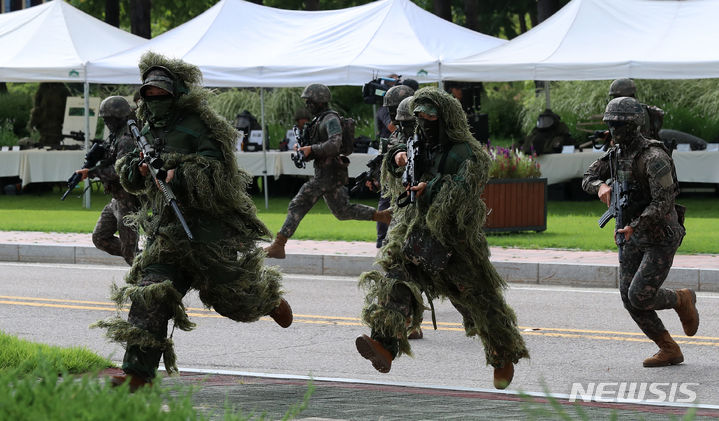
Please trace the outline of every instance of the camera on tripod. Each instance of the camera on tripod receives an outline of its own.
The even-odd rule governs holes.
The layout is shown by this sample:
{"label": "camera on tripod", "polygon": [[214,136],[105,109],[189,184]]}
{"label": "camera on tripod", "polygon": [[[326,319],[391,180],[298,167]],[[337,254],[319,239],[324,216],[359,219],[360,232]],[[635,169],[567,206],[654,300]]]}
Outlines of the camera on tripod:
{"label": "camera on tripod", "polygon": [[400,75],[396,78],[384,77],[378,77],[367,83],[363,86],[362,91],[363,101],[367,104],[372,104],[383,105],[383,98],[387,91],[399,81]]}

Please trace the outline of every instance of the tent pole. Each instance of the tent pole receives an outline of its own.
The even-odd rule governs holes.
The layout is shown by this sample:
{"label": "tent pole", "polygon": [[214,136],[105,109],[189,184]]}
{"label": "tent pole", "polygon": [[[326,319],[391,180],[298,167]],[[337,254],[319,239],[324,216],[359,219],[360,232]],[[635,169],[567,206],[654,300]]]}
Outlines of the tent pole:
{"label": "tent pole", "polygon": [[[90,131],[89,114],[89,83],[87,80],[87,67],[85,64],[84,99],[84,106],[85,128],[85,138],[84,142],[85,152],[89,151],[90,136],[89,129]],[[89,177],[85,179],[84,184],[83,207],[89,209],[91,205],[91,183]]]}
{"label": "tent pole", "polygon": [[443,90],[444,90],[442,72],[441,66],[441,62],[442,61],[438,62],[438,89]]}
{"label": "tent pole", "polygon": [[266,139],[265,124],[265,115],[264,92],[264,88],[261,87],[260,90],[261,114],[262,136],[262,146],[264,163],[263,178],[263,187],[265,199],[265,208],[268,209],[269,208],[268,197],[268,180],[267,176],[268,172],[267,161],[267,147],[265,139]]}
{"label": "tent pole", "polygon": [[545,102],[545,109],[551,109],[550,94],[550,82],[548,81],[544,81]]}

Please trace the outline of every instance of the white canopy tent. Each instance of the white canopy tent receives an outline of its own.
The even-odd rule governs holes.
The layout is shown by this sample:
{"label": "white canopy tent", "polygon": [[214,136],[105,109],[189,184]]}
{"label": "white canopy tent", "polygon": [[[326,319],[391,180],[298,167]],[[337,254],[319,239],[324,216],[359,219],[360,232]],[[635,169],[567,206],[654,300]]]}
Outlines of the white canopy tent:
{"label": "white canopy tent", "polygon": [[[61,0],[56,0],[18,11],[0,14],[0,81],[15,82],[84,82],[84,104],[86,148],[89,142],[89,84],[87,76],[87,62],[143,44],[146,40],[109,25],[73,7]],[[84,206],[89,207],[89,192],[85,195]]]}
{"label": "white canopy tent", "polygon": [[148,50],[179,58],[199,66],[203,73],[205,85],[219,87],[297,87],[319,82],[328,85],[362,85],[377,75],[396,73],[422,82],[443,80],[442,64],[445,60],[466,57],[506,43],[506,41],[478,33],[446,21],[418,7],[409,0],[382,0],[346,9],[313,12],[276,9],[240,0],[222,0],[201,15],[131,50],[89,64],[89,81],[100,83],[139,83],[137,64],[141,55]]}
{"label": "white canopy tent", "polygon": [[486,81],[537,80],[597,80],[624,77],[655,79],[683,79],[719,77],[719,50],[716,45],[719,35],[719,26],[715,23],[719,12],[719,0],[573,0],[553,16],[526,33],[495,49],[459,60],[446,60],[443,66],[443,78],[448,79]]}

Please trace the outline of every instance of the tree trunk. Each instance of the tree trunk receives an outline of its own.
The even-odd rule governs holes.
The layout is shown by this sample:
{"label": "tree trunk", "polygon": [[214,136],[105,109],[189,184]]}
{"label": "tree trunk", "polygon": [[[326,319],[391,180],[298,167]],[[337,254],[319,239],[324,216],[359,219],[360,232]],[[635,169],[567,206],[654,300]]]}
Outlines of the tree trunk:
{"label": "tree trunk", "polygon": [[31,6],[34,6],[39,5],[43,3],[43,0],[31,0],[30,3]]}
{"label": "tree trunk", "polygon": [[8,93],[7,84],[4,82],[0,82],[0,94]]}
{"label": "tree trunk", "polygon": [[20,10],[23,8],[23,1],[21,0],[11,0],[10,3],[10,7],[9,11],[13,11]]}
{"label": "tree trunk", "polygon": [[452,23],[451,0],[433,0],[434,8],[434,14]]}
{"label": "tree trunk", "polygon": [[151,39],[151,25],[150,21],[151,9],[151,0],[130,0],[130,9],[131,33],[147,39]]}
{"label": "tree trunk", "polygon": [[520,34],[527,32],[526,16],[522,13],[519,13],[518,16],[519,23],[520,29]]}
{"label": "tree trunk", "polygon": [[119,17],[120,11],[119,4],[119,0],[105,0],[105,22],[111,25],[119,28]]}
{"label": "tree trunk", "polygon": [[310,11],[315,11],[319,10],[319,0],[307,0],[303,3],[305,3],[305,10]]}
{"label": "tree trunk", "polygon": [[558,0],[537,0],[537,17],[539,24],[551,16],[559,10],[559,4]]}
{"label": "tree trunk", "polygon": [[256,4],[263,5],[263,0],[248,0],[251,2]]}
{"label": "tree trunk", "polygon": [[465,23],[465,27],[475,31],[479,31],[478,14],[478,0],[465,0],[464,6],[464,10],[466,19]]}

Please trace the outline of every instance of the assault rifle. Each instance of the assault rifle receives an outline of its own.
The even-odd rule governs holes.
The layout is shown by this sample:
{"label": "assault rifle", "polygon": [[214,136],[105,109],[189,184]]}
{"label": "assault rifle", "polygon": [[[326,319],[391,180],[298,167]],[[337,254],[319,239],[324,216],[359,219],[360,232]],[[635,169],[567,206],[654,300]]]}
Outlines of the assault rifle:
{"label": "assault rifle", "polygon": [[618,146],[609,155],[609,161],[611,178],[607,183],[611,188],[611,201],[608,209],[600,218],[598,222],[600,228],[603,228],[613,217],[615,220],[615,242],[618,247],[618,259],[621,264],[623,247],[625,243],[625,237],[623,233],[617,233],[616,230],[623,228],[626,224],[626,218],[624,214],[629,204],[629,195],[630,191],[629,184],[626,180],[621,181],[618,177],[618,171],[616,167],[616,157],[618,153]]}
{"label": "assault rifle", "polygon": [[399,196],[396,200],[398,207],[404,207],[416,201],[416,191],[409,190],[410,187],[416,186],[419,182],[418,180],[421,175],[420,163],[421,157],[421,150],[418,135],[416,134],[411,138],[407,140],[407,164],[404,172],[402,176],[402,185],[409,188]]}
{"label": "assault rifle", "polygon": [[[101,140],[97,139],[93,143],[91,147],[86,154],[82,169],[89,169],[95,167],[99,161],[103,158],[106,152],[105,148],[102,145]],[[82,179],[82,175],[79,173],[73,173],[67,181],[67,191],[62,195],[61,199],[63,202],[70,193],[79,183]],[[84,133],[78,132],[82,134],[82,138],[84,139]]]}
{"label": "assault rifle", "polygon": [[69,138],[80,141],[84,141],[85,139],[85,135],[83,131],[71,131],[70,134],[62,134],[62,138]]}
{"label": "assault rifle", "polygon": [[350,189],[350,194],[356,194],[364,188],[367,181],[373,182],[375,181],[379,181],[380,177],[382,162],[385,154],[377,154],[366,164],[368,169],[355,178],[355,182],[354,186]]}
{"label": "assault rifle", "polygon": [[592,135],[589,136],[589,141],[590,139],[593,149],[607,151],[611,145],[611,139],[612,141],[611,133],[607,130],[595,130]]}
{"label": "assault rifle", "polygon": [[[299,148],[296,152],[291,154],[291,158],[294,164],[298,168],[306,168],[306,158],[303,152]],[[309,142],[303,137],[301,132],[299,128],[295,125],[293,128],[293,132],[297,141],[297,145],[301,147],[309,145]]]}
{"label": "assault rifle", "polygon": [[132,118],[127,121],[128,126],[138,148],[141,151],[142,157],[140,164],[145,163],[155,183],[159,188],[163,195],[166,203],[171,206],[177,218],[181,224],[187,236],[190,241],[195,240],[181,212],[177,203],[176,197],[169,186],[165,182],[167,171],[162,168],[164,161],[157,155],[155,150],[147,141],[146,137],[142,135],[136,123]]}

